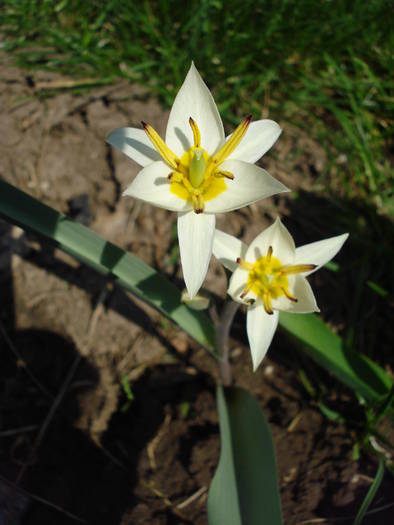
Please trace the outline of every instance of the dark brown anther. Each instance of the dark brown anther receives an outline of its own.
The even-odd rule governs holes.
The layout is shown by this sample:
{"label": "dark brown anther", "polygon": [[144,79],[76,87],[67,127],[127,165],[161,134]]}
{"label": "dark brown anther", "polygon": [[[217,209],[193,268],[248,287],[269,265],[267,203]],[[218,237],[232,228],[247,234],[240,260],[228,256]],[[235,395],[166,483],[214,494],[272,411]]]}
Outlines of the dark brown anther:
{"label": "dark brown anther", "polygon": [[282,288],[283,293],[284,293],[287,298],[288,299],[293,302],[296,303],[298,302],[298,299],[285,289],[287,288]]}

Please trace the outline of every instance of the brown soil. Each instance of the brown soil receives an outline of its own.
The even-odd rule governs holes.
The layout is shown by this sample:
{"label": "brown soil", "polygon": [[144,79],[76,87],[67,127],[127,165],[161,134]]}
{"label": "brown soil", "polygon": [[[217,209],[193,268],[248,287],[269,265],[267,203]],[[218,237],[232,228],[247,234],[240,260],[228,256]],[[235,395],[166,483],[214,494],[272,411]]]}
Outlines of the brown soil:
{"label": "brown soil", "polygon": [[[70,525],[79,522],[109,525],[207,523],[206,506],[207,490],[217,464],[220,444],[215,399],[215,367],[211,358],[157,313],[94,272],[33,235],[1,222],[0,251],[2,307],[0,320],[1,378],[0,447],[0,523],[7,525]],[[43,73],[30,74],[12,67],[4,55],[0,64],[0,176],[52,206],[87,224],[106,238],[135,253],[182,286],[174,233],[174,214],[120,197],[123,189],[138,171],[138,165],[105,145],[104,138],[115,127],[138,126],[142,118],[163,132],[167,115],[142,89],[121,83],[75,96],[62,89],[48,97],[43,82],[63,82],[63,78]],[[364,413],[350,393],[299,353],[282,333],[277,334],[263,366],[253,375],[245,338],[243,313],[238,313],[233,330],[232,355],[236,383],[249,389],[260,401],[271,424],[276,449],[284,524],[352,523],[377,468],[376,459],[363,453],[358,461],[352,459],[352,451]],[[249,241],[279,213],[292,218],[297,240],[306,242],[343,231],[343,221],[327,220],[332,203],[320,196],[317,205],[328,212],[306,230],[304,224],[311,212],[307,204],[312,183],[316,190],[327,161],[323,149],[300,131],[282,122],[285,133],[263,164],[278,178],[305,197],[300,201],[286,195],[219,218],[218,226]],[[322,273],[313,282],[328,320],[340,331],[349,309],[341,291],[352,276]],[[299,374],[302,368],[315,386],[322,385],[325,404],[345,415],[348,425],[328,422],[305,390]],[[366,517],[364,524],[388,524],[391,514],[392,478],[387,475],[372,506],[381,510]],[[219,304],[225,295],[226,277],[222,268],[213,260],[205,288],[214,293]],[[127,377],[135,399],[129,401],[120,383]],[[381,337],[382,354],[387,355],[390,341]]]}

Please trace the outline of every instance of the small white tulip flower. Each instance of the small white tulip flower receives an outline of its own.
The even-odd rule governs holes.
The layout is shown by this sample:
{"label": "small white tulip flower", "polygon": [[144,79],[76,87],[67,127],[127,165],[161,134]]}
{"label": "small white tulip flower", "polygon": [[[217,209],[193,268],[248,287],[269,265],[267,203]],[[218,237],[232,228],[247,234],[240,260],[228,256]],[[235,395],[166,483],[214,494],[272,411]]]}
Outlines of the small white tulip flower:
{"label": "small white tulip flower", "polygon": [[279,218],[273,224],[256,237],[249,247],[238,239],[219,230],[215,231],[213,253],[224,266],[233,272],[229,284],[228,293],[235,301],[248,305],[247,316],[247,332],[252,356],[253,368],[255,371],[266,354],[278,324],[280,310],[295,313],[319,312],[313,292],[306,277],[328,262],[338,253],[349,234],[344,234],[296,248],[293,239]]}
{"label": "small white tulip flower", "polygon": [[271,120],[261,120],[251,123],[251,117],[246,117],[229,137],[225,138],[222,121],[212,95],[192,62],[186,78],[177,95],[170,113],[164,141],[149,124],[142,123],[144,129],[128,128],[115,129],[107,138],[107,142],[120,150],[144,167],[123,194],[178,213],[178,234],[183,275],[190,299],[196,295],[205,278],[211,256],[215,226],[215,214],[234,210],[278,193],[289,191],[283,184],[273,178],[263,169],[254,165],[273,145],[281,133],[279,125]]}

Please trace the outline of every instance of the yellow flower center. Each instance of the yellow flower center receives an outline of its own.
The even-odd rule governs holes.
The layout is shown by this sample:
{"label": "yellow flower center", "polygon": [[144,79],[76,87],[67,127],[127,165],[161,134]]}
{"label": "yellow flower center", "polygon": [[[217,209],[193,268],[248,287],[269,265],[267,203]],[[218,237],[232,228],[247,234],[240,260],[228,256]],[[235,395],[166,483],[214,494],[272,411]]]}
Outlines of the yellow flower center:
{"label": "yellow flower center", "polygon": [[175,155],[151,126],[143,122],[144,129],[152,143],[163,159],[173,171],[168,176],[170,183],[170,191],[182,199],[191,202],[196,213],[203,213],[205,206],[205,202],[213,199],[227,189],[225,179],[234,180],[234,175],[228,171],[220,169],[220,166],[229,155],[233,152],[244,136],[250,124],[251,115],[243,120],[223,146],[214,154],[210,156],[201,146],[201,137],[199,129],[195,121],[190,116],[189,121],[193,134],[194,145],[179,158]]}
{"label": "yellow flower center", "polygon": [[273,314],[272,301],[284,295],[292,302],[297,302],[297,298],[289,292],[289,281],[288,276],[313,270],[316,266],[312,264],[283,265],[280,260],[272,255],[273,250],[270,245],[266,255],[259,258],[252,264],[237,258],[237,263],[244,269],[248,270],[248,277],[245,290],[241,293],[241,298],[245,298],[250,292],[254,293],[258,298],[262,300],[265,310],[269,314]]}

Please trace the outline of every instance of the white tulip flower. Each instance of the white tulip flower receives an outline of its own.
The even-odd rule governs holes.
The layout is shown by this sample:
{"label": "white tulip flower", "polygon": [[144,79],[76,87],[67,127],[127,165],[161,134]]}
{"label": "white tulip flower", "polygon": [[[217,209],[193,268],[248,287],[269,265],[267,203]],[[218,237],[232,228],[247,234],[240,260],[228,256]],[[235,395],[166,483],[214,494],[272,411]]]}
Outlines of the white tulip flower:
{"label": "white tulip flower", "polygon": [[256,237],[249,247],[240,240],[219,230],[215,231],[213,254],[225,267],[233,272],[229,284],[228,293],[235,301],[248,305],[247,316],[247,332],[252,356],[253,368],[255,371],[263,359],[272,341],[279,319],[279,310],[294,313],[307,313],[319,311],[313,292],[306,277],[328,262],[338,253],[348,236],[344,234],[296,248],[293,239],[279,218],[273,224]]}
{"label": "white tulip flower", "polygon": [[164,141],[149,124],[142,123],[144,129],[128,128],[115,129],[107,138],[107,142],[120,150],[144,167],[123,194],[178,213],[178,234],[183,275],[190,298],[195,296],[203,282],[206,275],[211,255],[215,228],[215,213],[228,212],[281,192],[289,191],[285,186],[271,176],[263,169],[254,165],[276,141],[281,132],[279,125],[271,120],[261,120],[251,123],[251,117],[246,117],[226,140],[221,119],[212,95],[192,62],[186,78],[177,95],[170,113]]}

